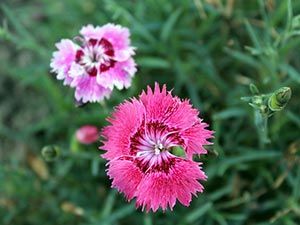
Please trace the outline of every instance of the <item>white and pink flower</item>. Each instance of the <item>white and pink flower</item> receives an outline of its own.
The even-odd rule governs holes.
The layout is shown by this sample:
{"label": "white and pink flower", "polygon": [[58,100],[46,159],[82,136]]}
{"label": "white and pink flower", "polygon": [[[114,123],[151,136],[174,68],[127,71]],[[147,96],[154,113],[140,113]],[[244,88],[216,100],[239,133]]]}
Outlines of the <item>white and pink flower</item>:
{"label": "white and pink flower", "polygon": [[119,89],[128,88],[131,84],[131,80],[136,72],[136,64],[132,57],[135,53],[134,49],[130,44],[130,33],[128,29],[115,24],[107,24],[101,27],[89,25],[83,27],[80,32],[81,37],[76,37],[74,41],[65,38],[56,44],[58,51],[54,52],[50,65],[52,69],[57,75],[57,79],[64,80],[64,84],[75,88],[75,99],[84,103],[89,102],[98,102],[109,96],[115,86]]}

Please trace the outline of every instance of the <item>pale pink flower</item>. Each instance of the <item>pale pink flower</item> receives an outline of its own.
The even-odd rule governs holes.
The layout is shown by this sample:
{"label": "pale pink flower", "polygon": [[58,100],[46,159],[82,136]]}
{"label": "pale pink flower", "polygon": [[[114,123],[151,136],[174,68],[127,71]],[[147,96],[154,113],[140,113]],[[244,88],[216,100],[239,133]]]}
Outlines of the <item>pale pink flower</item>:
{"label": "pale pink flower", "polygon": [[64,84],[75,88],[75,99],[84,103],[102,101],[104,97],[108,97],[115,86],[119,89],[128,88],[131,84],[131,80],[136,72],[136,65],[132,57],[135,54],[134,49],[130,44],[130,33],[128,29],[115,24],[107,24],[101,27],[89,25],[83,27],[80,32],[81,37],[75,37],[75,42],[66,38],[56,44],[58,51],[54,52],[50,65],[52,69],[57,75],[57,79],[64,80]]}
{"label": "pale pink flower", "polygon": [[[108,162],[108,174],[112,181],[112,186],[116,188],[125,195],[128,200],[135,198],[137,207],[142,206],[143,209],[155,211],[159,208],[165,210],[169,207],[172,210],[177,200],[185,206],[189,205],[193,195],[203,191],[203,187],[198,181],[207,179],[205,173],[201,170],[200,163],[193,161],[193,154],[206,154],[207,152],[202,145],[212,144],[207,139],[212,138],[212,131],[206,129],[208,125],[198,118],[198,111],[192,107],[188,100],[181,100],[177,97],[173,97],[170,92],[166,91],[165,84],[161,90],[156,82],[154,92],[148,87],[147,93],[143,92],[138,99],[134,98],[118,106],[109,121],[112,124],[104,128],[102,134],[105,139],[102,149],[107,151],[103,156]],[[172,153],[172,147],[180,146],[185,152],[185,156],[181,157],[177,156]]]}
{"label": "pale pink flower", "polygon": [[77,130],[75,135],[77,140],[81,143],[84,144],[91,144],[95,142],[99,139],[99,131],[97,127],[92,125],[84,125]]}

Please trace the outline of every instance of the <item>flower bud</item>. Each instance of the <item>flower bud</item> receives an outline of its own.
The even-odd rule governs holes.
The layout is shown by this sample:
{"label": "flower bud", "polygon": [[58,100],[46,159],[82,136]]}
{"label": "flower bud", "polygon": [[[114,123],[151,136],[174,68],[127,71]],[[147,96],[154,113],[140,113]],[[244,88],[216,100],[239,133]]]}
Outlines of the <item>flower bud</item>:
{"label": "flower bud", "polygon": [[47,146],[46,146],[42,148],[41,153],[43,157],[46,161],[53,161],[58,158],[59,154],[60,154],[60,150],[59,147],[51,145]]}
{"label": "flower bud", "polygon": [[83,126],[76,131],[76,138],[80,143],[85,144],[91,144],[97,141],[100,135],[99,136],[99,131],[97,127],[92,125],[86,125],[84,126]]}
{"label": "flower bud", "polygon": [[286,105],[290,99],[291,97],[291,89],[288,87],[282,87],[273,93],[270,97],[268,101],[268,107],[273,111],[279,111],[283,109]]}

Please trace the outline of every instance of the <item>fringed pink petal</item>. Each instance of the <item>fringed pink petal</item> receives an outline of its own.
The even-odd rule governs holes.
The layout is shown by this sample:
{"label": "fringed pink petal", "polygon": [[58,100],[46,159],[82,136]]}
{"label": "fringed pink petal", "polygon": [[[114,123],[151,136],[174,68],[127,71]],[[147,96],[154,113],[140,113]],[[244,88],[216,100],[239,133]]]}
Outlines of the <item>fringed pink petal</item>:
{"label": "fringed pink petal", "polygon": [[107,172],[108,176],[112,179],[112,187],[114,187],[118,189],[118,191],[123,192],[125,196],[128,200],[131,200],[134,196],[135,198],[135,193],[137,189],[138,184],[139,185],[143,175],[139,169],[132,161],[125,159],[116,159],[109,162],[109,166]]}
{"label": "fringed pink petal", "polygon": [[64,80],[64,84],[68,85],[71,83],[72,79],[68,74],[68,72],[75,58],[76,53],[78,46],[74,44],[71,40],[67,39],[62,39],[59,43],[55,44],[58,50],[53,53],[53,57],[51,60],[50,67],[52,68],[52,72],[55,72],[57,75],[57,79],[62,80]]}
{"label": "fringed pink petal", "polygon": [[103,36],[103,32],[101,32],[101,27],[98,26],[94,27],[94,26],[90,24],[86,26],[81,27],[80,33],[84,38],[88,40],[91,39],[101,39]]}
{"label": "fringed pink petal", "polygon": [[111,124],[103,129],[102,134],[105,140],[104,145],[100,148],[107,151],[106,153],[101,156],[107,159],[112,159],[120,156],[129,154],[130,150],[130,138],[137,130],[141,125],[144,119],[145,111],[144,107],[137,99],[132,99],[131,101],[127,101],[124,103],[118,106],[109,121]]}
{"label": "fringed pink petal", "polygon": [[122,27],[122,26],[109,23],[101,27],[101,29],[102,37],[105,38],[110,41],[116,50],[127,50],[130,44],[130,33],[128,29],[129,28]]}
{"label": "fringed pink petal", "polygon": [[78,101],[82,101],[83,103],[90,102],[97,102],[101,101],[105,98],[109,97],[111,93],[110,89],[105,88],[97,83],[95,77],[91,77],[87,75],[83,75],[85,76],[79,76],[74,78],[71,85],[76,87],[75,94],[75,99]]}
{"label": "fringed pink petal", "polygon": [[203,192],[203,187],[198,180],[205,180],[206,176],[199,166],[198,163],[188,160],[177,158],[176,162],[172,168],[171,167],[168,173],[161,171],[150,173],[145,175],[141,181],[137,191],[137,201],[136,203],[138,207],[140,206],[147,211],[153,210],[153,212],[157,211],[160,206],[164,211],[169,207],[172,211],[177,199],[185,206],[189,206],[192,196],[199,192]]}
{"label": "fringed pink petal", "polygon": [[119,89],[127,88],[130,87],[132,78],[136,72],[137,71],[135,62],[131,57],[127,60],[122,62],[116,62],[114,67],[113,67],[104,73],[98,75],[97,78],[97,82],[105,87],[109,88],[113,88],[113,86],[115,86]]}
{"label": "fringed pink petal", "polygon": [[202,146],[205,145],[213,144],[207,140],[213,137],[213,131],[206,129],[209,126],[205,123],[199,121],[199,122],[195,124],[191,127],[181,132],[181,136],[185,143],[184,146],[188,158],[192,158],[193,154],[206,154],[207,150]]}
{"label": "fringed pink petal", "polygon": [[198,111],[192,107],[188,100],[182,101],[177,97],[173,97],[170,92],[167,92],[165,85],[163,87],[161,91],[157,82],[155,85],[154,93],[148,86],[147,93],[143,92],[140,97],[141,100],[145,106],[147,111],[147,118],[152,121],[158,120],[163,122],[171,127],[182,129],[188,128],[198,121]]}
{"label": "fringed pink petal", "polygon": [[144,92],[140,95],[140,99],[141,101],[145,106],[147,114],[147,120],[152,121],[161,121],[165,119],[165,116],[169,109],[172,108],[173,104],[174,104],[174,100],[170,93],[166,91],[166,87],[164,84],[161,91],[158,83],[155,83],[154,93],[152,90],[148,85],[147,89],[147,93],[145,92]]}

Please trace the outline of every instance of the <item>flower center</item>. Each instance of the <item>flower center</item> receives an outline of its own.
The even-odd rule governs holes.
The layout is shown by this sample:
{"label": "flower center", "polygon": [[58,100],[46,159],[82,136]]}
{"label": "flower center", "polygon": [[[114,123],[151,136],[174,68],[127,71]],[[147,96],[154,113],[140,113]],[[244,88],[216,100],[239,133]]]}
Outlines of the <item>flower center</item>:
{"label": "flower center", "polygon": [[131,155],[136,158],[141,169],[145,172],[153,170],[168,170],[175,156],[171,154],[170,150],[174,147],[182,145],[182,141],[179,137],[177,129],[171,129],[164,125],[159,123],[154,122],[141,127],[137,133],[132,137],[131,142]]}
{"label": "flower center", "polygon": [[164,146],[160,143],[154,146],[154,153],[155,155],[159,155],[164,149]]}
{"label": "flower center", "polygon": [[114,50],[112,44],[106,39],[103,38],[99,40],[97,39],[91,39],[86,42],[84,42],[82,47],[76,52],[75,61],[84,68],[87,73],[91,76],[95,76],[99,73],[100,74],[108,70],[114,66],[116,61],[113,59],[114,55]]}
{"label": "flower center", "polygon": [[139,157],[145,157],[150,159],[150,157],[153,157],[161,155],[163,152],[167,152],[168,150],[169,149],[162,144],[161,143],[153,144],[153,141],[151,141],[151,142],[147,144],[145,143],[140,145],[138,151],[136,152],[136,156]]}

